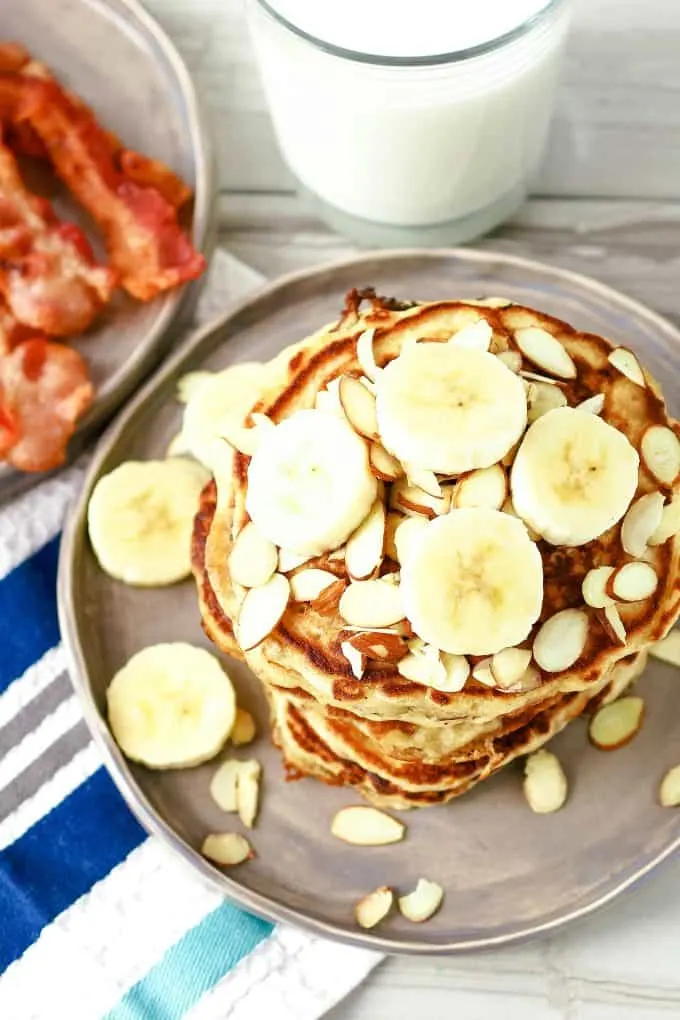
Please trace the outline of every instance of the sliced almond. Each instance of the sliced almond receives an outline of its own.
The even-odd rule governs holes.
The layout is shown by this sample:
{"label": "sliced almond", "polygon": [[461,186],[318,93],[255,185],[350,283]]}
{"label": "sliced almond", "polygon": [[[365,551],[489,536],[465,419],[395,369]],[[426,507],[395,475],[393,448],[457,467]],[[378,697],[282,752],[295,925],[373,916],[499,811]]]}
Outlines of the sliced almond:
{"label": "sliced almond", "polygon": [[508,647],[494,654],[491,661],[491,672],[497,684],[500,688],[509,690],[520,684],[529,666],[532,656],[531,650],[514,647]]}
{"label": "sliced almond", "polygon": [[450,508],[451,493],[447,490],[442,490],[444,494],[440,497],[430,495],[423,490],[409,483],[404,479],[400,479],[393,485],[390,500],[392,506],[407,513],[421,515],[431,519],[447,512]]}
{"label": "sliced almond", "polygon": [[331,834],[349,844],[360,846],[380,846],[399,842],[404,838],[405,830],[404,824],[391,816],[373,807],[360,805],[340,809],[333,818],[331,826]]}
{"label": "sliced almond", "polygon": [[489,350],[493,336],[493,330],[487,319],[481,318],[478,321],[464,327],[452,335],[449,342],[456,347],[485,351]]}
{"label": "sliced almond", "polygon": [[399,560],[395,539],[396,533],[399,527],[404,521],[414,519],[422,519],[415,517],[406,517],[402,513],[395,511],[389,511],[386,516],[384,552],[386,556],[395,561]]}
{"label": "sliced almond", "polygon": [[287,577],[276,572],[263,586],[249,589],[240,607],[236,635],[239,646],[244,651],[254,648],[272,632],[284,614],[290,598],[290,585]]}
{"label": "sliced almond", "polygon": [[531,662],[522,677],[509,690],[527,692],[535,689],[541,685],[542,679],[539,669]]}
{"label": "sliced almond", "polygon": [[676,807],[680,805],[680,764],[667,771],[661,782],[659,790],[659,800],[661,805],[665,807]]}
{"label": "sliced almond", "polygon": [[369,464],[374,475],[382,481],[391,482],[402,476],[404,472],[400,462],[395,458],[379,443],[373,442],[369,448]]}
{"label": "sliced almond", "polygon": [[528,382],[535,382],[542,385],[548,385],[554,387],[559,387],[559,381],[554,378],[528,370],[522,369],[519,374]]}
{"label": "sliced almond", "polygon": [[363,372],[366,377],[374,383],[380,371],[375,361],[373,344],[374,344],[375,329],[371,328],[363,332],[359,337],[357,341],[357,359]]}
{"label": "sliced almond", "polygon": [[246,456],[253,456],[257,449],[261,438],[261,431],[255,427],[248,428],[243,426],[235,425],[229,427],[227,432],[219,438],[224,440],[236,451]]}
{"label": "sliced almond", "polygon": [[417,488],[422,490],[430,496],[436,498],[441,498],[443,494],[441,486],[434,472],[406,465],[404,466],[409,484]]}
{"label": "sliced almond", "polygon": [[608,361],[622,374],[634,383],[642,387],[646,387],[646,382],[643,371],[635,355],[629,349],[622,347],[618,347],[609,354]]}
{"label": "sliced almond", "polygon": [[574,379],[577,375],[577,369],[572,359],[562,344],[551,334],[545,330],[538,327],[525,327],[515,331],[515,342],[524,356],[541,369],[553,376],[566,379]]}
{"label": "sliced almond", "polygon": [[271,429],[275,428],[275,424],[270,417],[263,413],[259,412],[251,412],[250,417],[253,426],[257,428]]}
{"label": "sliced almond", "polygon": [[370,659],[393,662],[399,662],[408,652],[408,647],[403,637],[395,631],[388,631],[384,629],[356,633],[343,644],[350,644],[356,652]]}
{"label": "sliced almond", "polygon": [[349,641],[345,641],[340,644],[340,651],[350,665],[353,675],[358,679],[362,679],[366,666],[366,656],[360,651]]}
{"label": "sliced almond", "polygon": [[405,657],[401,659],[397,667],[399,674],[409,681],[428,687],[434,687],[445,679],[445,669],[439,659],[414,652],[409,652]]}
{"label": "sliced almond", "polygon": [[386,627],[399,621],[404,617],[403,601],[399,586],[381,579],[376,580],[358,581],[349,584],[340,600],[339,607],[340,614],[347,623],[365,628]]}
{"label": "sliced almond", "polygon": [[614,603],[605,607],[601,612],[599,618],[606,632],[612,639],[625,646],[627,639],[627,634],[617,606]]}
{"label": "sliced almond", "polygon": [[400,519],[394,533],[394,542],[397,561],[403,565],[409,555],[409,551],[413,549],[414,545],[427,527],[427,520],[423,517],[417,516]]}
{"label": "sliced almond", "polygon": [[336,378],[329,381],[324,388],[317,393],[315,401],[315,409],[344,418],[345,416],[339,397],[339,390],[340,378]]}
{"label": "sliced almond", "polygon": [[522,367],[522,356],[518,351],[510,350],[500,352],[496,355],[509,369],[509,370],[518,375]]}
{"label": "sliced almond", "polygon": [[670,428],[660,425],[651,425],[643,433],[640,450],[644,466],[661,483],[670,486],[676,481],[680,472],[680,440]]}
{"label": "sliced almond", "polygon": [[623,747],[633,739],[641,727],[644,714],[644,702],[642,698],[635,696],[626,696],[604,706],[595,713],[590,721],[588,732],[591,742],[601,750],[613,750]]}
{"label": "sliced almond", "polygon": [[633,502],[624,516],[621,528],[621,543],[625,552],[635,558],[643,558],[650,540],[660,525],[664,506],[664,496],[659,492],[652,492],[642,496]]}
{"label": "sliced almond", "polygon": [[474,664],[472,668],[472,675],[474,679],[488,687],[496,687],[496,680],[492,671],[492,657],[485,657]]}
{"label": "sliced almond", "polygon": [[290,589],[293,602],[310,602],[316,600],[327,588],[335,583],[338,579],[332,572],[318,568],[304,568],[290,578]]}
{"label": "sliced almond", "polygon": [[641,601],[650,597],[658,587],[658,578],[655,570],[649,563],[638,561],[626,563],[615,571],[609,583],[609,589],[616,598],[629,602]]}
{"label": "sliced almond", "polygon": [[368,515],[347,541],[345,556],[345,562],[348,572],[354,580],[362,580],[368,578],[377,571],[382,561],[384,545],[386,516],[384,504],[381,499],[376,499]]}
{"label": "sliced almond", "polygon": [[210,793],[213,799],[220,809],[226,812],[235,812],[237,808],[237,791],[239,772],[242,763],[235,759],[228,759],[219,766],[212,778],[210,785]]}
{"label": "sliced almond", "polygon": [[615,572],[615,568],[610,566],[601,566],[590,570],[585,576],[582,585],[582,592],[585,603],[594,608],[604,608],[614,604],[615,600],[608,593],[607,588],[610,580]]}
{"label": "sliced almond", "polygon": [[575,409],[585,412],[598,415],[600,414],[604,407],[605,401],[605,394],[599,393],[587,399],[576,405]]}
{"label": "sliced almond", "polygon": [[399,898],[398,904],[401,914],[408,920],[415,923],[421,923],[426,921],[434,915],[442,903],[444,891],[440,885],[424,878],[420,878],[417,883],[416,888],[410,893]]}
{"label": "sliced almond", "polygon": [[528,421],[530,425],[543,415],[554,409],[567,404],[567,399],[559,386],[538,382],[533,382],[527,394],[528,414]]}
{"label": "sliced almond", "polygon": [[334,550],[333,550],[327,554],[328,559],[332,561],[344,561],[345,557],[345,546],[342,546]]}
{"label": "sliced almond", "polygon": [[240,833],[228,833],[210,834],[204,839],[201,850],[202,855],[221,866],[235,866],[255,856],[247,839]]}
{"label": "sliced almond", "polygon": [[504,505],[508,492],[506,473],[498,463],[491,467],[475,470],[461,477],[453,491],[453,506],[457,508],[478,507],[498,510]]}
{"label": "sliced almond", "polygon": [[237,708],[235,723],[230,736],[233,746],[243,746],[252,742],[256,734],[256,727],[254,719],[250,712],[242,708]]}
{"label": "sliced almond", "polygon": [[358,924],[365,929],[373,928],[387,916],[392,908],[394,898],[392,890],[386,886],[382,886],[360,899],[355,908],[355,917]]}
{"label": "sliced almond", "polygon": [[532,811],[539,814],[552,813],[560,809],[565,803],[568,792],[567,780],[559,759],[551,752],[544,748],[526,757],[525,766],[525,777],[523,787],[525,796]]}
{"label": "sliced almond", "polygon": [[237,811],[244,826],[252,829],[258,810],[261,766],[259,762],[252,760],[241,762],[237,782]]}
{"label": "sliced almond", "polygon": [[469,674],[469,666],[464,656],[457,656],[446,659],[440,654],[439,650],[418,640],[409,642],[409,653],[399,663],[397,667],[399,673],[406,679],[449,694],[463,688]]}
{"label": "sliced almond", "polygon": [[375,396],[358,380],[350,376],[343,376],[340,380],[338,394],[344,412],[349,422],[358,434],[370,440],[379,440],[379,432],[376,411],[376,405]]}
{"label": "sliced almond", "polygon": [[576,609],[566,609],[557,613],[544,622],[536,635],[533,645],[533,655],[539,667],[547,672],[560,672],[572,666],[583,653],[588,635],[588,616],[584,611]]}
{"label": "sliced almond", "polygon": [[430,684],[435,689],[447,693],[456,693],[464,688],[470,674],[470,665],[465,656],[452,653],[440,653],[440,659],[445,671],[444,679],[438,678],[436,683]]}
{"label": "sliced almond", "polygon": [[347,586],[344,580],[338,579],[335,583],[324,589],[319,596],[310,603],[310,607],[322,615],[329,615],[338,610],[340,600]]}
{"label": "sliced almond", "polygon": [[673,537],[680,532],[680,497],[674,497],[668,504],[663,507],[660,524],[650,537],[648,543],[651,546],[655,546],[665,543],[668,539]]}
{"label": "sliced almond", "polygon": [[664,638],[656,642],[650,646],[649,651],[650,655],[659,660],[680,668],[680,630],[672,630]]}
{"label": "sliced almond", "polygon": [[266,584],[277,569],[278,557],[278,548],[261,533],[253,522],[248,522],[240,532],[235,541],[229,559],[229,568],[232,581],[247,588],[253,588]]}
{"label": "sliced almond", "polygon": [[280,573],[287,573],[296,569],[303,564],[308,561],[310,557],[305,554],[301,554],[282,548],[279,550],[278,569]]}

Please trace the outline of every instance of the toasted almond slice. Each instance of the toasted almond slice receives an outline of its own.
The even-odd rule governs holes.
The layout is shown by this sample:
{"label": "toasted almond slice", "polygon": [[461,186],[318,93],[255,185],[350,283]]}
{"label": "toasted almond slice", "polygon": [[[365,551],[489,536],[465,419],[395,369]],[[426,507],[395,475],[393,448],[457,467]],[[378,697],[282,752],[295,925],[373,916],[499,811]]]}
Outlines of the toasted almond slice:
{"label": "toasted almond slice", "polygon": [[680,764],[668,770],[662,779],[659,790],[659,800],[661,805],[665,807],[676,807],[680,805]]}
{"label": "toasted almond slice", "polygon": [[381,579],[376,580],[356,581],[349,584],[340,600],[339,607],[340,614],[347,623],[367,628],[386,627],[396,623],[404,617],[403,601],[399,586]]}
{"label": "toasted almond slice", "polygon": [[382,561],[385,537],[385,529],[386,517],[384,504],[381,499],[376,499],[368,515],[347,541],[345,556],[345,563],[350,576],[356,580],[362,580],[371,576],[379,567]]}
{"label": "toasted almond slice", "polygon": [[478,507],[499,510],[505,502],[508,492],[507,478],[505,472],[499,463],[490,467],[472,471],[462,476],[456,485],[453,492],[453,506],[457,508]]}
{"label": "toasted almond slice", "polygon": [[264,536],[251,521],[246,524],[235,540],[229,559],[229,568],[232,581],[247,588],[253,588],[266,584],[277,569],[278,555],[277,547]]}
{"label": "toasted almond slice", "polygon": [[210,785],[210,794],[217,805],[225,812],[235,812],[237,808],[237,788],[240,768],[242,763],[235,759],[228,759],[222,763],[213,775]]}
{"label": "toasted almond slice", "polygon": [[315,401],[315,409],[344,418],[345,416],[339,397],[339,391],[340,377],[329,380],[325,387],[317,393]]}
{"label": "toasted almond slice", "polygon": [[416,486],[408,484],[405,479],[400,479],[392,487],[390,500],[393,508],[424,516],[430,519],[449,511],[451,495],[450,491],[444,490],[441,497],[432,496]]}
{"label": "toasted almond slice", "polygon": [[490,347],[493,335],[493,330],[488,321],[484,318],[480,318],[478,321],[464,327],[452,335],[449,341],[454,346],[467,349],[473,349],[487,352]]}
{"label": "toasted almond slice", "polygon": [[230,738],[233,746],[243,746],[252,742],[256,734],[256,728],[254,719],[250,712],[242,708],[237,708],[236,717]]}
{"label": "toasted almond slice", "polygon": [[650,655],[659,660],[680,668],[680,630],[672,630],[664,638],[656,642],[650,646],[649,651]]}
{"label": "toasted almond slice", "polygon": [[582,583],[582,592],[585,603],[594,608],[604,608],[613,605],[615,601],[607,591],[608,584],[616,568],[609,566],[601,566],[590,570],[585,576]]}
{"label": "toasted almond slice", "polygon": [[680,473],[680,440],[670,428],[660,425],[651,425],[643,433],[640,450],[644,465],[657,481],[669,486],[673,485]]}
{"label": "toasted almond slice", "polygon": [[494,654],[491,661],[491,672],[496,683],[500,688],[509,690],[519,684],[525,675],[531,661],[532,654],[530,649],[508,647]]}
{"label": "toasted almond slice", "polygon": [[605,630],[612,639],[625,646],[627,639],[626,631],[618,609],[616,604],[612,604],[605,607],[598,616]]}
{"label": "toasted almond slice", "polygon": [[328,588],[338,580],[332,572],[318,568],[304,568],[290,578],[290,589],[293,602],[310,602],[316,599]]}
{"label": "toasted almond slice", "polygon": [[649,546],[656,546],[664,543],[670,538],[674,537],[680,530],[680,497],[674,497],[668,504],[663,507],[660,524],[651,536],[648,542]]}
{"label": "toasted almond slice", "polygon": [[404,472],[400,462],[395,458],[379,443],[373,442],[369,448],[369,464],[372,471],[375,476],[382,481],[391,482],[402,476]]}
{"label": "toasted almond slice", "polygon": [[366,666],[366,657],[349,641],[345,641],[340,644],[340,651],[350,665],[352,672],[356,679],[362,679]]}
{"label": "toasted almond slice", "polygon": [[556,673],[567,669],[576,662],[584,650],[588,634],[588,616],[584,611],[576,609],[566,609],[557,613],[544,622],[536,635],[533,645],[533,655],[539,667],[547,672]]}
{"label": "toasted almond slice", "polygon": [[417,883],[416,888],[410,893],[397,899],[400,913],[408,920],[415,923],[421,923],[426,921],[434,915],[442,903],[444,891],[440,885],[424,878],[420,878]]}
{"label": "toasted almond slice", "polygon": [[281,548],[279,551],[278,568],[279,572],[286,573],[296,569],[303,564],[308,561],[310,557],[305,554],[300,554],[293,551]]}
{"label": "toasted almond slice", "polygon": [[438,681],[442,682],[445,678],[445,670],[441,662],[425,655],[413,652],[409,652],[398,664],[397,669],[400,675],[412,682],[421,684],[427,687],[436,687]]}
{"label": "toasted almond slice", "polygon": [[391,816],[373,807],[362,805],[356,805],[340,809],[333,818],[331,825],[331,834],[349,844],[360,846],[380,846],[400,842],[406,833],[404,824]]}
{"label": "toasted almond slice", "polygon": [[440,653],[440,659],[445,671],[444,678],[437,677],[436,682],[429,685],[435,689],[447,693],[456,693],[464,688],[470,674],[470,665],[465,656],[452,653]]}
{"label": "toasted almond slice", "polygon": [[[389,631],[382,629],[356,633],[340,646],[344,649],[344,644],[349,644],[354,650],[370,659],[393,662],[399,662],[408,652],[408,647],[403,637],[395,631]],[[349,661],[349,656],[344,652]]]}
{"label": "toasted almond slice", "polygon": [[548,385],[554,387],[559,387],[559,380],[528,370],[523,369],[519,373],[526,382],[526,385],[531,382],[535,382],[542,385]]}
{"label": "toasted almond slice", "polygon": [[603,410],[605,402],[605,394],[601,393],[598,393],[576,405],[575,409],[585,412],[598,415]]}
{"label": "toasted almond slice", "polygon": [[660,525],[664,506],[664,496],[659,492],[653,492],[641,496],[631,504],[623,519],[621,527],[621,541],[624,551],[634,558],[643,558],[650,540]]}
{"label": "toasted almond slice", "polygon": [[205,857],[222,866],[235,866],[255,856],[247,839],[239,833],[232,832],[230,833],[209,834],[203,841],[201,852]]}
{"label": "toasted almond slice", "polygon": [[177,380],[176,398],[179,402],[185,404],[190,401],[213,375],[213,373],[205,370],[199,370],[186,373]]}
{"label": "toasted almond slice", "polygon": [[498,353],[496,356],[509,368],[509,370],[516,374],[520,372],[522,365],[522,355],[517,351],[511,350],[507,350]]}
{"label": "toasted almond slice", "polygon": [[478,661],[472,668],[472,675],[474,679],[488,687],[496,687],[496,680],[492,671],[492,657],[488,656]]}
{"label": "toasted almond slice", "polygon": [[566,406],[568,400],[558,384],[548,384],[544,382],[533,382],[527,394],[528,412],[528,421],[530,425],[543,415],[557,407]]}
{"label": "toasted almond slice", "polygon": [[357,359],[364,374],[370,381],[374,382],[381,370],[377,365],[375,361],[373,345],[374,341],[375,329],[371,328],[363,332],[359,337],[357,341]]}
{"label": "toasted almond slice", "polygon": [[357,433],[370,440],[379,440],[379,432],[376,411],[376,404],[374,395],[358,380],[350,376],[343,376],[340,380],[338,393],[341,405],[348,420]]}
{"label": "toasted almond slice", "polygon": [[513,691],[520,691],[524,692],[533,690],[540,686],[542,681],[541,674],[538,668],[532,662],[528,667],[524,674],[516,684],[510,689]]}
{"label": "toasted almond slice", "polygon": [[252,828],[257,814],[259,803],[259,789],[261,770],[261,764],[254,760],[240,762],[237,784],[237,810],[242,823],[248,828]]}
{"label": "toasted almond slice", "polygon": [[392,890],[386,886],[382,886],[360,899],[355,908],[355,917],[358,924],[365,929],[373,928],[387,916],[392,908],[394,898]]}
{"label": "toasted almond slice", "polygon": [[555,812],[563,806],[567,798],[568,788],[567,780],[559,759],[551,752],[545,749],[541,749],[527,757],[525,764],[525,777],[523,787],[525,796],[532,811],[539,814]]}
{"label": "toasted almond slice", "polygon": [[394,533],[394,542],[397,561],[403,565],[411,550],[427,526],[427,520],[423,517],[417,516],[400,519]]}
{"label": "toasted almond slice", "polygon": [[531,326],[516,330],[514,335],[517,345],[524,356],[539,368],[553,376],[566,379],[574,379],[577,375],[576,367],[572,359],[564,347],[554,336],[543,329]]}
{"label": "toasted almond slice", "polygon": [[376,392],[377,392],[376,383],[374,382],[366,376],[363,375],[359,377],[359,381],[369,392],[375,396]]}
{"label": "toasted almond slice", "polygon": [[288,579],[283,574],[275,573],[263,586],[249,589],[240,607],[236,635],[239,646],[244,651],[254,648],[274,630],[285,612],[290,596],[290,587]]}
{"label": "toasted almond slice", "polygon": [[633,352],[623,347],[618,347],[611,352],[608,357],[608,361],[622,374],[634,383],[642,387],[646,386],[645,376],[641,367],[636,357]]}
{"label": "toasted almond slice", "polygon": [[405,470],[409,484],[417,488],[422,490],[430,496],[436,498],[441,498],[443,494],[441,486],[434,472],[407,465],[405,465]]}
{"label": "toasted almond slice", "polygon": [[658,578],[655,570],[649,563],[637,561],[627,563],[616,570],[611,579],[608,586],[615,598],[630,602],[640,601],[649,598],[654,592],[658,585]]}
{"label": "toasted almond slice", "polygon": [[319,596],[310,603],[310,607],[322,615],[329,615],[338,610],[339,603],[344,592],[347,586],[344,580],[338,579],[335,583],[324,589]]}
{"label": "toasted almond slice", "polygon": [[637,696],[626,696],[606,705],[597,711],[590,720],[588,732],[591,742],[601,750],[614,750],[624,746],[629,743],[641,728],[644,714],[644,700]]}

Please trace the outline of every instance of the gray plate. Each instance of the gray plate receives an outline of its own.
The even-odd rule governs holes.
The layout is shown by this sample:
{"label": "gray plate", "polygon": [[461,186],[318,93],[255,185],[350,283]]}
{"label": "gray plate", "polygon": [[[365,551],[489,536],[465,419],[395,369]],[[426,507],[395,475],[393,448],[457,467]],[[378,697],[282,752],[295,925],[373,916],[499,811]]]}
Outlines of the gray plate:
{"label": "gray plate", "polygon": [[[359,801],[351,790],[333,789],[311,780],[285,784],[280,759],[266,735],[266,708],[257,682],[246,667],[229,663],[241,703],[256,713],[261,733],[256,743],[239,751],[239,757],[255,756],[264,763],[265,785],[261,816],[252,838],[258,857],[226,876],[195,852],[206,833],[240,826],[211,803],[207,788],[215,763],[180,772],[156,773],[125,763],[110,736],[102,716],[107,682],[130,655],[149,643],[184,639],[210,648],[201,631],[192,582],[161,590],[134,590],[108,578],[99,569],[88,544],[85,521],[88,496],[97,479],[125,459],[160,456],[179,425],[180,409],[173,399],[176,378],[191,368],[218,369],[243,359],[267,358],[336,316],[348,287],[373,284],[384,294],[425,299],[502,294],[563,316],[577,326],[610,335],[640,352],[653,373],[664,380],[672,408],[680,408],[680,332],[644,307],[591,280],[527,261],[486,251],[374,254],[288,277],[270,285],[188,341],[143,390],[102,440],[62,544],[59,585],[61,628],[87,718],[115,782],[140,820],[232,899],[262,915],[299,924],[348,942],[393,952],[446,953],[503,943],[548,931],[603,904],[661,862],[680,842],[680,815],[657,805],[658,782],[666,769],[680,760],[680,728],[677,717],[677,674],[670,668],[654,662],[640,684],[648,708],[644,728],[630,746],[609,755],[590,748],[582,720],[553,742],[570,778],[570,798],[564,810],[552,816],[534,816],[523,800],[520,765],[512,766],[451,805],[406,813],[408,832],[405,843],[386,848],[359,849],[340,844],[328,832],[331,819],[338,807]],[[385,882],[408,891],[421,875],[441,882],[447,892],[442,910],[424,926],[411,925],[397,914],[372,934],[358,930],[353,921],[353,905],[362,895]]]}
{"label": "gray plate", "polygon": [[[206,253],[211,245],[209,222],[213,200],[212,161],[205,128],[189,73],[169,39],[135,0],[2,0],[0,7],[0,38],[18,40],[53,69],[57,76],[95,109],[103,124],[120,136],[128,146],[165,161],[195,189],[193,223],[189,224],[195,246]],[[152,302],[143,305],[119,293],[88,334],[74,343],[88,361],[97,396],[91,410],[82,420],[69,450],[70,460],[82,449],[90,435],[118,408],[160,358],[172,338],[172,326],[188,314],[199,290],[197,284],[175,290]],[[52,198],[60,214],[83,225],[100,256],[104,254],[96,231],[63,188],[53,186]],[[0,464],[0,500],[40,480],[45,475],[27,475]]]}

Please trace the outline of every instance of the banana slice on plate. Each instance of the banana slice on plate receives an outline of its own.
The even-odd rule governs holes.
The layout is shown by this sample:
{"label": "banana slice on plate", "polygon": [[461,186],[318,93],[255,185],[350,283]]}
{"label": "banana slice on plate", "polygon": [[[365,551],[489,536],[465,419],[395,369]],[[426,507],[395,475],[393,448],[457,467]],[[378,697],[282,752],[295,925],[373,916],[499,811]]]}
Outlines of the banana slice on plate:
{"label": "banana slice on plate", "polygon": [[211,470],[214,439],[229,435],[235,428],[239,428],[248,412],[260,398],[267,384],[266,368],[262,363],[249,362],[232,366],[219,373],[211,374],[204,378],[202,373],[191,373],[199,376],[199,384],[186,386],[180,389],[188,396],[184,413],[182,428],[172,447],[189,453]]}
{"label": "banana slice on plate", "polygon": [[524,382],[496,356],[484,351],[460,348],[450,343],[423,343],[406,349],[384,369],[377,380],[376,404],[379,430],[383,445],[403,463],[444,474],[458,474],[479,468],[485,468],[500,461],[521,437],[527,422],[527,402]]}
{"label": "banana slice on plate", "polygon": [[627,437],[597,416],[572,408],[562,407],[547,412],[530,426],[518,450],[511,471],[512,500],[516,513],[537,533],[553,545],[580,546],[600,536],[623,517],[637,489],[639,456]]}
{"label": "banana slice on plate", "polygon": [[376,498],[379,485],[370,468],[367,445],[345,420],[317,410],[301,410],[265,433],[249,465],[246,508],[252,520],[263,535],[276,545],[296,553],[312,556],[339,547],[367,516]]}
{"label": "banana slice on plate", "polygon": [[173,459],[167,461],[125,462],[97,482],[88,506],[88,524],[90,539],[99,563],[108,574],[131,585],[155,587],[170,584],[182,579],[190,574],[190,548],[193,519],[197,509],[200,493],[208,477],[203,469],[189,460]]}
{"label": "banana slice on plate", "polygon": [[518,644],[526,638],[540,613],[543,596],[543,571],[540,553],[521,521],[499,511],[480,508],[454,510],[427,523],[421,530],[401,569],[401,591],[406,614],[417,635],[438,649],[460,655],[490,655]]}
{"label": "banana slice on plate", "polygon": [[107,691],[108,720],[114,737],[126,757],[155,769],[181,768],[199,764],[215,757],[229,738],[236,718],[236,701],[233,685],[217,659],[207,651],[185,643],[154,644],[135,654],[114,677]]}

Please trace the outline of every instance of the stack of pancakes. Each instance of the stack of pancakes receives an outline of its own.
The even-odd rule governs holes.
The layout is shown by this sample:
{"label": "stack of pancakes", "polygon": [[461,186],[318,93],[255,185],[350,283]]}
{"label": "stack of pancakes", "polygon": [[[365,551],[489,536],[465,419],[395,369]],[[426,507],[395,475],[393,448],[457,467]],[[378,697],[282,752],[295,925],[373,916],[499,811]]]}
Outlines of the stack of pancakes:
{"label": "stack of pancakes", "polygon": [[[247,592],[231,578],[230,557],[236,539],[251,517],[246,509],[251,453],[235,451],[203,492],[195,523],[192,556],[204,630],[221,650],[246,662],[263,685],[270,703],[274,739],[282,751],[290,778],[313,776],[329,783],[353,786],[375,805],[401,808],[447,802],[518,756],[536,750],[578,715],[618,696],[643,670],[648,646],[666,634],[680,613],[679,538],[671,532],[665,541],[645,545],[636,558],[652,566],[659,581],[653,596],[637,601],[601,600],[616,607],[622,629],[599,606],[586,605],[581,585],[588,572],[603,565],[618,568],[634,559],[621,543],[622,518],[594,539],[579,545],[555,544],[530,531],[543,565],[543,595],[538,618],[519,645],[529,650],[541,625],[564,609],[576,609],[587,615],[587,633],[580,654],[566,669],[546,671],[533,659],[525,677],[507,688],[494,683],[493,675],[475,668],[487,661],[478,653],[466,655],[472,671],[461,689],[453,690],[403,676],[402,656],[423,654],[423,641],[407,618],[385,628],[394,638],[374,657],[363,657],[360,669],[346,658],[347,641],[358,633],[340,614],[340,598],[351,582],[341,549],[327,549],[286,572],[289,579],[312,566],[334,574],[338,581],[309,602],[290,600],[275,626],[258,644],[243,651],[237,639],[240,612]],[[669,419],[657,383],[633,361],[633,373],[621,371],[610,342],[534,310],[499,300],[402,304],[367,293],[351,292],[339,321],[282,353],[267,369],[267,388],[243,423],[253,425],[251,414],[265,415],[276,425],[303,410],[322,406],[318,396],[339,376],[363,377],[364,371],[357,358],[357,342],[367,329],[373,330],[373,354],[380,369],[416,343],[442,343],[483,319],[491,326],[490,354],[514,351],[515,369],[523,375],[528,393],[543,370],[518,350],[517,331],[535,327],[552,335],[569,354],[577,370],[575,377],[555,380],[571,408],[602,393],[601,419],[623,434],[638,452],[647,428],[661,425],[676,433],[677,424]],[[680,495],[680,479],[660,481],[641,456],[633,505],[643,494],[662,493],[665,515]],[[387,533],[383,555],[374,575],[400,582],[397,552]],[[379,496],[390,506],[392,483],[383,480]],[[439,476],[442,487],[454,489],[461,479]],[[508,469],[516,450],[502,460]],[[509,501],[502,511],[516,514]]]}

